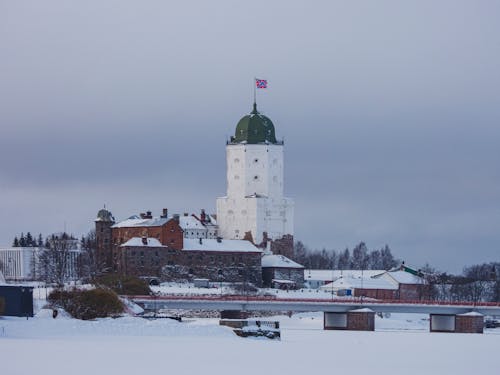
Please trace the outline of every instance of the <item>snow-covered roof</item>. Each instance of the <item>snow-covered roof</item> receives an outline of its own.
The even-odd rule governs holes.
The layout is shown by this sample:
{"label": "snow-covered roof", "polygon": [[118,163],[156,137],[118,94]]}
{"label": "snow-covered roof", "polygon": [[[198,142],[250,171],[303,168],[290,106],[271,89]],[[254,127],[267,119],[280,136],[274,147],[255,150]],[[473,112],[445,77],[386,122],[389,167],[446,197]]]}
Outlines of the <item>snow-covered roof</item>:
{"label": "snow-covered roof", "polygon": [[179,220],[179,224],[180,226],[183,230],[200,229],[205,229],[205,226],[196,218],[190,215],[191,216],[180,216]]}
{"label": "snow-covered roof", "polygon": [[245,240],[230,240],[224,239],[220,240],[220,242],[216,239],[202,239],[201,244],[199,239],[183,239],[184,246],[183,247],[183,251],[214,251],[237,252],[261,252],[261,250],[259,249],[250,242]]}
{"label": "snow-covered roof", "polygon": [[330,290],[333,288],[334,290],[345,289],[376,289],[397,290],[398,287],[384,278],[373,278],[369,277],[365,278],[341,277],[343,278],[339,278],[332,283],[327,284],[320,287],[320,289],[326,289]]}
{"label": "snow-covered roof", "polygon": [[322,270],[304,269],[304,277],[305,281],[311,280],[326,281],[330,281],[335,280],[341,277],[361,277],[362,274],[366,278],[381,274],[385,272],[384,270],[328,270]]}
{"label": "snow-covered roof", "polygon": [[374,313],[374,311],[372,309],[368,308],[360,308],[358,309],[351,310],[348,312],[353,312],[357,313],[355,312],[362,313]]}
{"label": "snow-covered roof", "polygon": [[146,245],[143,241],[143,238],[139,237],[134,237],[129,240],[120,246],[123,247],[127,247],[125,246],[132,247],[163,247],[163,246],[159,240],[155,238],[145,238],[146,242]]}
{"label": "snow-covered roof", "polygon": [[265,254],[262,258],[262,268],[295,268],[300,269],[304,268],[303,266],[282,255]]}
{"label": "snow-covered roof", "polygon": [[457,314],[457,316],[476,316],[481,317],[484,315],[478,312],[473,311],[471,312],[461,314]]}
{"label": "snow-covered roof", "polygon": [[[173,219],[173,216],[165,217],[142,218],[136,215],[133,215],[127,219],[117,223],[112,226],[112,228],[133,227],[150,227],[161,226],[168,222],[169,220]],[[184,230],[199,229],[205,229],[205,225],[200,222],[197,218],[192,215],[186,216],[179,216],[179,223],[180,227]],[[216,222],[214,217],[210,216],[211,222],[205,223],[209,226],[216,226]]]}
{"label": "snow-covered roof", "polygon": [[412,274],[408,272],[400,270],[396,270],[398,271],[390,271],[386,272],[381,275],[375,276],[378,277],[387,276],[391,278],[399,284],[421,284],[425,281],[420,277]]}
{"label": "snow-covered roof", "polygon": [[134,215],[127,219],[113,225],[112,228],[131,227],[151,227],[162,226],[172,218],[154,217],[150,219],[144,219]]}

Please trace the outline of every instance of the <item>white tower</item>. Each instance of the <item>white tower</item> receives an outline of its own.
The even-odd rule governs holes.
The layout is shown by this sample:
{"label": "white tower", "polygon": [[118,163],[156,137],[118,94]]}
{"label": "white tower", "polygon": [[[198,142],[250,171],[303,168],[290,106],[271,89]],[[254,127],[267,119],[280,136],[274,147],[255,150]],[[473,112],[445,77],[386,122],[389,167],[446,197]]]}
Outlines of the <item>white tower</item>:
{"label": "white tower", "polygon": [[217,220],[221,237],[229,239],[240,239],[249,238],[249,234],[256,245],[266,245],[269,239],[272,252],[290,256],[293,251],[293,203],[292,199],[284,197],[284,183],[283,142],[276,141],[274,125],[269,118],[259,113],[254,102],[253,111],[248,115],[244,116],[237,124],[235,135],[226,146],[227,170],[227,195],[217,199]]}

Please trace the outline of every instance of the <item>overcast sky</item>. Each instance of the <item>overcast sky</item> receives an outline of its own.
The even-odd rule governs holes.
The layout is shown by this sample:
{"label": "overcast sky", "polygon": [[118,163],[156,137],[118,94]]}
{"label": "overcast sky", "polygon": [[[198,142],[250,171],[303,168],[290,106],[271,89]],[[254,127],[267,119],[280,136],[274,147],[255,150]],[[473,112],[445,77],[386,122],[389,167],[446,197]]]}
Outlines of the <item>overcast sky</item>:
{"label": "overcast sky", "polygon": [[65,229],[79,236],[92,228],[97,211],[105,204],[119,220],[148,209],[158,215],[164,206],[175,212],[215,211],[215,197],[225,195],[225,143],[241,117],[251,110],[253,76],[269,79],[269,90],[259,93],[258,108],[273,120],[278,138],[285,138],[285,192],[295,200],[295,237],[311,247],[341,250],[364,240],[371,250],[389,244],[395,255],[418,267],[427,262],[441,270],[457,272],[466,264],[500,260],[500,1],[245,1],[37,1],[0,1],[0,245],[10,245],[14,236],[22,231],[47,234]]}

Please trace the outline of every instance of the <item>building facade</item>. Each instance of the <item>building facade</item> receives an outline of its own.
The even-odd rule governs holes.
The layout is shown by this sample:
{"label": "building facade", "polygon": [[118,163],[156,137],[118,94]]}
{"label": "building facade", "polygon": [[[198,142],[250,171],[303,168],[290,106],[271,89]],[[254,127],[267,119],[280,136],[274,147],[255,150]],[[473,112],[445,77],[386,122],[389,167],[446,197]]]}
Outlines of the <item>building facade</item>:
{"label": "building facade", "polygon": [[[213,281],[236,282],[247,282],[261,286],[261,250],[247,240],[227,240],[217,236],[217,224],[214,217],[208,215],[202,210],[199,216],[185,214],[168,216],[168,209],[163,209],[162,216],[154,217],[150,211],[110,225],[107,219],[105,227],[100,217],[111,217],[111,213],[104,215],[101,211],[96,222],[96,234],[98,246],[105,254],[104,258],[111,258],[110,270],[130,275],[159,278],[166,281],[177,280],[191,280],[197,278],[207,278]],[[106,248],[108,237],[110,246]]]}
{"label": "building facade", "polygon": [[246,239],[261,247],[268,247],[273,253],[288,256],[293,256],[293,219],[294,205],[293,200],[284,196],[284,143],[276,140],[274,125],[269,118],[259,113],[255,103],[253,111],[241,119],[236,126],[235,135],[226,146],[227,186],[227,195],[217,199],[217,219],[220,235],[226,239]]}

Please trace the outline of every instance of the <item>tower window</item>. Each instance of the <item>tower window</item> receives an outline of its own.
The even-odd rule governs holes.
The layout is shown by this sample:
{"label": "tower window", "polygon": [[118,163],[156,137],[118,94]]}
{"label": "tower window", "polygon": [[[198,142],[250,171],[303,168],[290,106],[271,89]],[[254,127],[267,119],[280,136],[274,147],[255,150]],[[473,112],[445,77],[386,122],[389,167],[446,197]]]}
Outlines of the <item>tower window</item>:
{"label": "tower window", "polygon": [[255,158],[254,161],[254,163],[258,163],[259,160],[257,159],[259,158]]}
{"label": "tower window", "polygon": [[259,178],[256,174],[254,177],[254,180],[258,180]]}

